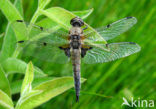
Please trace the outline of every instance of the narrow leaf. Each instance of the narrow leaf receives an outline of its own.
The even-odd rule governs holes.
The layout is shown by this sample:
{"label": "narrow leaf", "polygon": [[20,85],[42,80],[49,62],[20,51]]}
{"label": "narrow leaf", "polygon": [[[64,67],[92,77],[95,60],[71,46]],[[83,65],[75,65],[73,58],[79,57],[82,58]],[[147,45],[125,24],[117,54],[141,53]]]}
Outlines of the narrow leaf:
{"label": "narrow leaf", "polygon": [[15,48],[16,44],[15,46],[16,38],[14,32],[11,27],[9,23],[6,30],[6,33],[3,40],[2,48],[0,56],[0,61],[2,62],[8,58],[9,57],[11,57],[14,52]]}
{"label": "narrow leaf", "polygon": [[[54,8],[50,8],[45,10],[40,10],[41,13],[48,17],[52,20],[54,21],[58,24],[63,28],[67,30],[69,30],[71,28],[70,21],[72,19],[76,17],[76,15],[62,8],[58,7],[52,7]],[[96,38],[96,41],[100,41],[104,44],[108,43],[95,31],[92,27],[85,23],[86,24],[84,25],[89,27],[83,32],[86,32],[93,31],[94,35],[94,38]]]}
{"label": "narrow leaf", "polygon": [[22,17],[23,17],[23,13],[22,0],[15,0],[14,4],[16,8],[19,12]]}
{"label": "narrow leaf", "polygon": [[[61,27],[55,22],[49,18],[45,18],[40,21],[36,23],[38,25],[42,27],[47,28],[54,31],[60,29]],[[76,11],[72,12],[74,13],[78,16],[82,18],[86,18],[89,14],[90,16],[90,13],[94,10],[92,9],[88,10],[80,11]],[[30,37],[34,37],[34,34],[30,34],[29,38]]]}
{"label": "narrow leaf", "polygon": [[[37,24],[37,25],[47,28],[53,28],[57,26],[57,23],[56,23],[52,20],[49,18],[45,18],[43,19],[35,24]],[[83,19],[87,17],[92,13],[93,9],[88,9],[90,10],[76,11],[71,12],[73,13],[77,16],[81,17]]]}
{"label": "narrow leaf", "polygon": [[0,105],[8,109],[14,109],[12,100],[11,100],[9,96],[1,90],[0,91]]}
{"label": "narrow leaf", "polygon": [[39,11],[40,9],[44,9],[47,4],[48,6],[48,3],[52,0],[39,0],[38,7],[30,22],[31,23],[35,23],[37,19],[41,14]]}
{"label": "narrow leaf", "polygon": [[[0,2],[0,8],[8,20],[9,21],[13,21],[18,19],[22,19],[22,17],[19,13],[18,11],[12,3],[8,0],[4,0]],[[9,10],[8,11],[8,9],[9,9]]]}
{"label": "narrow leaf", "polygon": [[51,0],[39,0],[39,7],[40,9],[44,9],[45,7]]}
{"label": "narrow leaf", "polygon": [[33,80],[33,78],[34,74],[33,76],[34,70],[32,62],[29,62],[27,66],[27,67],[24,79],[22,84],[21,93],[23,93],[25,89],[26,93],[28,90],[26,90],[26,86],[30,86],[31,88],[31,84]]}
{"label": "narrow leaf", "polygon": [[4,35],[4,33],[1,33],[0,36],[1,39]]}
{"label": "narrow leaf", "polygon": [[92,9],[80,11],[72,11],[72,13],[76,15],[77,16],[78,16],[83,19],[87,18],[93,11],[93,7]]}
{"label": "narrow leaf", "polygon": [[39,90],[32,90],[32,91],[21,97],[20,98],[18,101],[15,109],[23,109],[25,108],[21,108],[21,104],[26,100],[33,96],[37,95],[43,92]]}
{"label": "narrow leaf", "polygon": [[[11,86],[11,90],[12,94],[16,94],[20,92],[22,84],[22,80],[19,80],[12,82],[10,86]],[[40,77],[38,78],[34,78],[33,82],[32,83],[32,87],[35,87],[40,84],[46,82],[55,78],[56,77]]]}
{"label": "narrow leaf", "polygon": [[9,82],[2,67],[0,64],[0,89],[4,92],[10,97],[11,97],[10,87]]}
{"label": "narrow leaf", "polygon": [[[36,90],[40,90],[43,92],[39,94],[31,97],[24,101],[21,105],[19,109],[35,108],[36,107],[56,96],[60,94],[73,87],[74,87],[74,84],[73,77],[62,77],[52,80],[46,82],[41,84],[35,88],[33,89]],[[86,81],[84,80],[86,79],[81,79],[82,82]]]}
{"label": "narrow leaf", "polygon": [[[11,23],[8,23],[7,28],[5,32],[5,36],[3,40],[2,51],[1,49],[0,60],[1,62],[8,58],[9,56],[10,58],[13,54],[15,50],[16,43],[15,43],[16,41],[16,37],[12,28],[10,24]],[[23,12],[21,0],[15,0],[15,3],[14,4],[16,8],[17,8],[21,15],[23,15]]]}
{"label": "narrow leaf", "polygon": [[[5,15],[9,22],[13,22],[20,19],[21,20],[23,20],[23,18],[13,4],[8,0],[2,0],[0,3],[0,8],[4,15]],[[14,32],[15,30],[17,40],[27,39],[26,38],[27,34],[26,27],[23,23],[23,25],[16,25],[12,24],[13,26]]]}
{"label": "narrow leaf", "polygon": [[[6,73],[10,74],[11,73],[20,73],[24,74],[26,70],[27,65],[24,61],[14,58],[8,58],[7,60],[2,63],[2,65]],[[34,72],[36,77],[40,77],[45,76],[47,75],[42,72],[44,71],[42,71],[38,68],[36,66]]]}

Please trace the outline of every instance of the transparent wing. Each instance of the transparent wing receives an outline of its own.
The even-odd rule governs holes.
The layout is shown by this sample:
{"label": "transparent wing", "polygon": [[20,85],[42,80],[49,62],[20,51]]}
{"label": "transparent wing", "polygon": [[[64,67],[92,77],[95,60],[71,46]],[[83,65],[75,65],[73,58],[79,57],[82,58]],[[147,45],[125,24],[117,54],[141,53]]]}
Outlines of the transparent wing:
{"label": "transparent wing", "polygon": [[[130,28],[135,24],[136,24],[137,20],[135,17],[126,17],[128,18],[124,18],[115,22],[104,27],[102,27],[95,29],[105,40],[109,40],[114,38],[118,36],[122,33],[126,31]],[[86,32],[85,35],[88,39],[93,40],[92,36],[93,38],[94,36],[94,32],[93,32],[89,31],[91,32]]]}
{"label": "transparent wing", "polygon": [[63,45],[60,45],[60,43],[58,44],[50,42],[45,42],[44,39],[45,41],[44,37],[42,40],[38,41],[26,41],[22,42],[22,41],[18,43],[22,48],[22,55],[25,56],[31,56],[42,61],[52,62],[57,63],[63,64],[68,62],[69,60],[70,59],[66,56],[64,51],[59,48],[59,47]]}
{"label": "transparent wing", "polygon": [[103,45],[93,46],[93,48],[92,49],[87,51],[87,53],[83,59],[82,59],[85,63],[89,64],[102,63],[111,61],[124,57],[128,56],[139,51],[140,51],[141,48],[140,47],[138,44],[131,42],[123,42],[119,43],[114,43]]}
{"label": "transparent wing", "polygon": [[61,38],[66,39],[68,38],[68,32],[62,29],[59,28],[61,27],[56,26],[49,28],[45,28],[41,26],[34,24],[29,23],[22,20],[17,20],[13,22],[13,25],[21,25],[25,24],[27,28],[27,37],[28,35],[27,39],[32,39],[33,37],[33,39],[37,38],[46,37],[48,35],[50,35]]}
{"label": "transparent wing", "polygon": [[68,33],[62,30],[58,30],[53,28],[48,29],[44,29],[46,28],[34,24],[30,24],[21,20],[17,20],[16,22],[13,22],[17,25],[19,25],[23,23],[27,26],[28,37],[26,41],[24,40],[22,40],[18,41],[18,44],[22,47],[22,51],[24,56],[31,56],[36,58],[40,60],[51,62],[60,63],[65,63],[69,61],[68,57],[65,55],[64,51],[59,48],[60,47],[65,46],[69,43],[68,38]]}

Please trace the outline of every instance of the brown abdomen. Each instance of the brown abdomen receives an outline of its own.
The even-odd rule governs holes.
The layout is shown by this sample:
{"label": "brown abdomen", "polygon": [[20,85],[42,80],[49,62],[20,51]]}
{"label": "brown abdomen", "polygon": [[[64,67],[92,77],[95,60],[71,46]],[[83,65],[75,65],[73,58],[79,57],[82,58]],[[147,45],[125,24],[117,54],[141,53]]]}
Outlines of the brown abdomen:
{"label": "brown abdomen", "polygon": [[81,87],[80,84],[80,65],[81,61],[80,63],[81,59],[80,61],[81,57],[81,53],[80,49],[72,49],[71,53],[71,57],[73,66],[74,78],[75,85],[76,97],[76,101],[78,102],[79,101],[80,87]]}

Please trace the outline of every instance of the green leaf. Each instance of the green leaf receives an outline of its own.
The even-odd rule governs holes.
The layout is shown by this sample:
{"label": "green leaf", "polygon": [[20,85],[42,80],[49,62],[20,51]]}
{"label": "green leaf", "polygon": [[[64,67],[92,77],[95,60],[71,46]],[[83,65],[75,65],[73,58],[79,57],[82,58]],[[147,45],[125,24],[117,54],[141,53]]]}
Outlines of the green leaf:
{"label": "green leaf", "polygon": [[22,1],[20,0],[15,0],[14,4],[17,10],[18,10],[22,17],[23,17],[23,10]]}
{"label": "green leaf", "polygon": [[[63,28],[67,30],[69,30],[71,28],[70,21],[72,19],[75,17],[76,17],[76,15],[62,8],[58,7],[52,7],[54,8],[50,8],[45,10],[40,10],[41,13],[48,17],[52,20],[58,24]],[[85,26],[88,26],[88,30],[87,28],[84,32],[88,32],[92,31],[94,33],[93,36],[94,36],[93,38],[97,40],[95,41],[101,41],[101,43],[106,44],[107,42],[95,31],[92,27],[85,23]]]}
{"label": "green leaf", "polygon": [[[59,77],[61,78],[54,79],[41,84],[32,90],[40,90],[43,92],[37,95],[32,96],[26,100],[22,103],[19,109],[35,108],[36,107],[56,96],[60,94],[73,87],[74,87],[74,84],[73,77]],[[85,79],[81,79],[82,83],[86,80]]]}
{"label": "green leaf", "polygon": [[[47,28],[54,28],[59,25],[56,24],[58,23],[56,23],[52,20],[49,18],[45,18],[43,19],[35,24],[37,24],[37,25]],[[81,17],[83,19],[87,17],[92,13],[93,9],[88,9],[90,10],[76,11],[71,12],[73,13],[77,16]]]}
{"label": "green leaf", "polygon": [[[38,25],[42,27],[47,28],[54,31],[59,29],[62,27],[58,26],[58,24],[49,18],[45,18],[40,21],[36,23]],[[94,10],[92,9],[88,9],[90,10],[78,11],[72,12],[74,13],[78,16],[83,17],[81,18],[85,18]],[[35,35],[34,34],[30,34],[29,38],[30,37],[32,37],[37,38],[33,36]]]}
{"label": "green leaf", "polygon": [[[15,41],[16,43],[16,37],[12,28],[11,27],[10,22],[7,26],[7,29],[6,29],[4,38],[1,52],[0,56],[0,60],[1,62],[8,58],[9,56],[10,58],[13,54],[15,50],[15,45],[16,47],[15,43],[16,45]],[[21,15],[23,15],[22,4],[21,5],[21,0],[16,0],[14,4],[16,8],[17,8]]]}
{"label": "green leaf", "polygon": [[48,18],[45,18],[40,21],[36,23],[36,24],[45,28],[55,28],[57,25],[55,22]]}
{"label": "green leaf", "polygon": [[[26,100],[33,96],[37,95],[43,92],[39,90],[31,90],[30,92],[26,94],[21,97],[20,98],[18,101],[15,109],[22,109],[24,108],[21,108],[21,104]],[[27,109],[27,108],[26,107],[26,109]],[[29,109],[30,109],[30,108],[29,107]]]}
{"label": "green leaf", "polygon": [[1,39],[4,35],[4,33],[1,33],[0,36]]}
{"label": "green leaf", "polygon": [[31,23],[35,23],[37,19],[41,14],[39,10],[42,9],[44,9],[46,5],[48,5],[51,0],[39,0],[38,7],[30,22]]}
{"label": "green leaf", "polygon": [[27,66],[27,67],[24,79],[22,84],[21,93],[22,94],[26,92],[27,93],[29,92],[29,88],[27,91],[26,86],[30,86],[31,88],[31,84],[32,82],[34,77],[33,72],[34,74],[34,70],[32,62],[29,62]]}
{"label": "green leaf", "polygon": [[[23,18],[13,4],[8,0],[2,0],[0,3],[0,8],[4,15],[5,15],[9,22],[13,22],[20,19],[21,20],[23,20]],[[27,30],[25,25],[24,24],[18,25],[14,25],[16,24],[12,23],[14,31],[15,31],[17,40],[20,40],[28,38],[27,37],[27,31],[25,30]]]}
{"label": "green leaf", "polygon": [[[18,19],[22,19],[22,17],[18,11],[12,3],[8,0],[4,0],[0,2],[0,9],[1,9],[3,13],[6,17],[8,20],[9,21],[14,21]],[[9,9],[9,10],[8,11],[8,9]]]}
{"label": "green leaf", "polygon": [[[2,63],[2,65],[6,73],[10,74],[11,73],[20,73],[24,74],[26,70],[27,65],[24,61],[14,58],[8,58],[7,60]],[[45,76],[47,75],[43,73],[44,72],[39,69],[40,68],[35,67],[35,72],[34,72],[36,77],[40,77]]]}
{"label": "green leaf", "polygon": [[39,7],[40,9],[44,9],[45,7],[51,0],[39,0]]}
{"label": "green leaf", "polygon": [[[20,92],[22,84],[22,80],[16,80],[18,81],[13,81],[10,86],[11,86],[11,92],[12,94],[16,94]],[[34,78],[33,82],[32,83],[32,87],[35,87],[40,84],[53,79],[57,77],[40,77],[38,78]]]}
{"label": "green leaf", "polygon": [[76,15],[77,16],[78,16],[83,19],[87,18],[93,11],[93,8],[91,9],[80,11],[72,11],[72,13]]}
{"label": "green leaf", "polygon": [[0,60],[1,62],[5,60],[9,57],[11,57],[14,52],[15,48],[16,44],[15,46],[16,38],[14,32],[11,27],[9,23],[6,30],[6,33],[3,40],[2,48],[0,56]]}
{"label": "green leaf", "polygon": [[12,106],[14,106],[12,101],[8,95],[1,90],[0,91],[0,105],[8,109],[14,109],[14,107]]}
{"label": "green leaf", "polygon": [[0,89],[4,92],[10,97],[11,97],[10,87],[9,82],[2,67],[0,64]]}

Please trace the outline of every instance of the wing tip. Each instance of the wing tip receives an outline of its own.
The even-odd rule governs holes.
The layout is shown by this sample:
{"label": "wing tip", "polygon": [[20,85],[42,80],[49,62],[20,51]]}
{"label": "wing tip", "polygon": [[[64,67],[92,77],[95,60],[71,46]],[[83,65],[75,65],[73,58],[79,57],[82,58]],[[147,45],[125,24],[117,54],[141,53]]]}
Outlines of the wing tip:
{"label": "wing tip", "polygon": [[125,18],[129,19],[134,18],[131,16]]}
{"label": "wing tip", "polygon": [[129,44],[131,44],[137,46],[137,50],[136,53],[140,51],[141,49],[140,45],[134,42],[129,42]]}
{"label": "wing tip", "polygon": [[138,23],[137,22],[137,18],[132,16],[128,16],[130,17],[126,17],[126,19],[133,19],[134,20],[134,24]]}
{"label": "wing tip", "polygon": [[137,44],[134,42],[129,42],[129,44]]}

